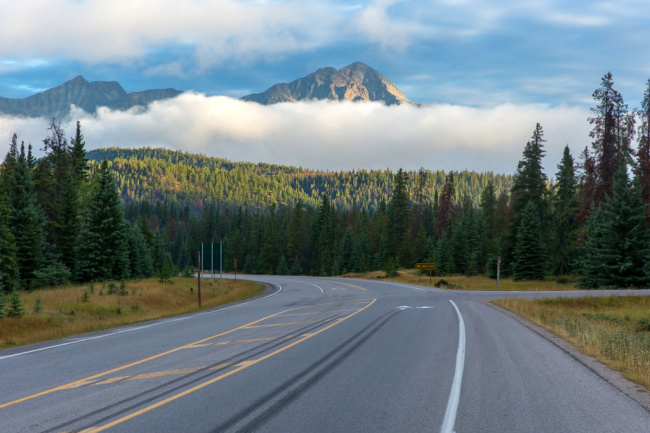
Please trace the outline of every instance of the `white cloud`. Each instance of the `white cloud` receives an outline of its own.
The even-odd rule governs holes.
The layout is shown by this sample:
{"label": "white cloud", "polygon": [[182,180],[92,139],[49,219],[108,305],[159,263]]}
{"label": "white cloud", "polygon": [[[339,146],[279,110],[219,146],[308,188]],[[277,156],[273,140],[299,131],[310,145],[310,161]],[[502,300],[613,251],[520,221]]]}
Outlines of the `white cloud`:
{"label": "white cloud", "polygon": [[[569,144],[575,156],[588,142],[587,109],[566,107],[544,108],[538,106],[505,104],[492,108],[473,108],[462,106],[436,105],[420,109],[408,106],[385,106],[380,103],[361,103],[321,101],[265,106],[226,97],[207,97],[201,94],[187,93],[176,98],[152,104],[148,110],[115,111],[100,109],[95,117],[75,108],[67,125],[67,131],[72,132],[77,118],[81,121],[88,148],[109,147],[165,147],[227,158],[234,161],[269,162],[320,169],[339,170],[366,168],[416,169],[422,166],[433,169],[466,169],[512,173],[537,122],[541,123],[546,133],[548,157],[544,160],[548,175],[554,174],[564,145]],[[25,119],[0,117],[1,153],[5,154],[12,134],[16,131],[25,142],[39,143],[46,134],[47,119]]]}

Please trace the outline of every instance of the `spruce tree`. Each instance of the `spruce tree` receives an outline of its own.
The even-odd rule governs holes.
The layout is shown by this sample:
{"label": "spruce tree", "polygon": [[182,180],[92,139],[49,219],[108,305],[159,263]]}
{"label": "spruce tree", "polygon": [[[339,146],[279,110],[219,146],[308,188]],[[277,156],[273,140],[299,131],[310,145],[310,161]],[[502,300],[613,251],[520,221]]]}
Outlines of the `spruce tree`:
{"label": "spruce tree", "polygon": [[545,275],[545,267],[546,255],[541,238],[541,234],[539,216],[539,212],[534,203],[529,201],[522,214],[519,225],[514,252],[513,275],[515,280],[536,280],[543,279]]}
{"label": "spruce tree", "polygon": [[570,273],[576,257],[576,246],[578,227],[577,215],[578,211],[577,190],[577,184],[573,160],[567,145],[563,153],[563,158],[558,166],[558,171],[556,175],[555,194],[552,201],[553,205],[552,245],[554,265],[554,271],[556,275],[564,275]]}
{"label": "spruce tree", "polygon": [[408,190],[408,185],[409,177],[407,172],[401,169],[395,174],[392,195],[388,208],[388,219],[386,249],[389,256],[398,256],[402,258],[401,263],[405,266],[409,264],[404,262],[404,257],[408,255],[404,250],[410,247],[405,241],[407,233],[410,216],[410,202]]}
{"label": "spruce tree", "polygon": [[0,191],[0,288],[0,298],[4,292],[9,293],[18,288],[19,284],[19,272],[16,257],[17,252],[15,238],[9,227],[9,223],[10,219],[9,214],[10,210],[7,204],[8,199],[4,193]]}
{"label": "spruce tree", "polygon": [[[645,205],[650,205],[650,80],[649,78],[640,109],[636,111],[639,119],[639,125],[637,133],[638,140],[637,161],[635,168],[635,174],[638,179],[641,190],[642,200]],[[650,214],[650,206],[646,206],[646,214]]]}
{"label": "spruce tree", "polygon": [[109,280],[119,280],[128,278],[130,270],[128,252],[128,226],[124,218],[122,210],[122,204],[119,198],[114,180],[108,169],[108,163],[104,159],[98,171],[96,184],[93,190],[89,211],[88,231],[93,235],[91,241],[99,244],[98,255],[94,256],[97,260],[92,264],[99,270],[99,278]]}
{"label": "spruce tree", "polygon": [[48,247],[45,237],[45,218],[38,204],[32,180],[31,172],[28,166],[23,144],[10,181],[9,198],[10,211],[9,224],[16,243],[16,260],[19,272],[21,288],[29,290],[34,289],[34,271],[39,270],[47,265],[48,257]]}
{"label": "spruce tree", "polygon": [[276,275],[288,275],[290,274],[285,255],[281,255],[276,269],[275,272]]}
{"label": "spruce tree", "polygon": [[648,258],[648,244],[650,240],[645,222],[647,218],[645,214],[640,188],[636,179],[632,182],[629,181],[625,165],[622,163],[614,179],[612,196],[606,198],[601,209],[603,225],[603,242],[601,254],[603,272],[598,286],[611,287],[646,287],[650,277],[644,272],[643,268]]}

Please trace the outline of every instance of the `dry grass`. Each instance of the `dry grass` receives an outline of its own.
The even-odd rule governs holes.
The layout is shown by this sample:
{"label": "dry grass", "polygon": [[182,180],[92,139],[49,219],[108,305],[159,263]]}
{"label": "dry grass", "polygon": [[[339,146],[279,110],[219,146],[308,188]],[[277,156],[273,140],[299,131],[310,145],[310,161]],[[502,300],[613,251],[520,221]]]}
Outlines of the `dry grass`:
{"label": "dry grass", "polygon": [[578,298],[563,298],[539,300],[509,299],[494,301],[494,303],[508,309],[545,328],[575,345],[584,353],[591,355],[612,368],[622,372],[627,378],[650,389],[650,297],[642,296],[631,296],[625,297],[612,296],[608,297]]}
{"label": "dry grass", "polygon": [[[0,349],[33,343],[165,317],[197,311],[197,278],[173,278],[174,284],[163,285],[154,279],[127,282],[124,295],[116,294],[108,295],[109,285],[100,283],[90,286],[65,286],[53,289],[41,290],[20,294],[26,314],[20,318],[0,318]],[[202,310],[263,293],[264,286],[256,282],[224,280],[221,287],[217,281],[213,284],[204,279],[201,284]],[[42,308],[40,312],[34,312],[38,297]],[[89,299],[84,301],[84,291]],[[119,282],[114,284],[119,291]]]}
{"label": "dry grass", "polygon": [[[400,276],[392,278],[384,278],[385,272],[381,271],[377,271],[361,274],[351,274],[343,275],[343,277],[368,279],[379,279],[386,281],[425,286],[426,287],[434,287],[439,280],[444,279],[451,285],[443,285],[439,288],[458,290],[496,291],[496,280],[481,276],[469,277],[460,275],[456,275],[441,277],[431,276],[431,283],[427,272],[423,271],[418,283],[418,271],[415,269],[403,269],[399,271]],[[563,283],[558,283],[554,281],[528,281],[516,282],[511,279],[507,279],[501,278],[499,291],[557,291],[576,290],[575,284],[571,282]]]}

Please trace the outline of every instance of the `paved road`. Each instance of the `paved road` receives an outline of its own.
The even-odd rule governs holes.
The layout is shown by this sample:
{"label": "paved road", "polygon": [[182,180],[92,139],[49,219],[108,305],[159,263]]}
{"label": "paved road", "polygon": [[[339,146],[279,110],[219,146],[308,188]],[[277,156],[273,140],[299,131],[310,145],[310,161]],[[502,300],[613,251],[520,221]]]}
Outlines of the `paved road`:
{"label": "paved road", "polygon": [[567,354],[514,319],[478,301],[502,296],[559,296],[555,293],[454,292],[374,281],[323,278],[249,277],[273,284],[269,295],[226,308],[0,352],[0,432],[25,432],[110,431],[115,432],[432,432],[650,432],[650,413]]}

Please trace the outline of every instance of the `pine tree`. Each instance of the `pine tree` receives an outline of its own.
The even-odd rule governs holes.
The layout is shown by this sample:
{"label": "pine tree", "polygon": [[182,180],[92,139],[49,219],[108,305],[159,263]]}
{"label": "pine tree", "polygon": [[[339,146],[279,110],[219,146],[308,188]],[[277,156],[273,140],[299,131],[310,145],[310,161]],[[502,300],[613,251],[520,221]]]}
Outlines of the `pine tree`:
{"label": "pine tree", "polygon": [[123,216],[122,207],[114,180],[108,169],[107,161],[103,160],[97,174],[97,182],[93,190],[89,211],[88,231],[92,234],[91,242],[99,245],[98,255],[93,255],[96,260],[90,264],[99,271],[98,277],[107,280],[120,280],[128,277],[130,270],[128,251],[128,226]]}
{"label": "pine tree", "polygon": [[80,183],[87,179],[87,173],[88,169],[87,164],[88,160],[86,157],[85,143],[83,135],[81,132],[81,124],[77,120],[75,137],[71,140],[71,148],[70,153],[73,177]]}
{"label": "pine tree", "polygon": [[625,165],[622,163],[614,179],[612,196],[605,199],[601,209],[603,224],[603,243],[601,252],[603,272],[598,286],[611,287],[646,287],[649,281],[649,276],[644,272],[643,268],[648,258],[648,230],[645,223],[647,218],[645,214],[638,181],[629,182]]}
{"label": "pine tree", "polygon": [[289,269],[288,266],[286,259],[284,255],[281,255],[276,269],[275,272],[276,275],[290,275]]}
{"label": "pine tree", "polygon": [[47,265],[48,257],[48,248],[45,238],[45,219],[37,201],[30,169],[28,167],[23,144],[10,181],[9,195],[10,213],[9,223],[16,243],[16,261],[18,266],[21,288],[29,290],[34,289],[34,271],[39,270]]}
{"label": "pine tree", "polygon": [[0,191],[0,288],[0,297],[2,297],[4,292],[9,293],[18,288],[19,284],[19,272],[16,257],[17,252],[15,238],[9,227],[9,208],[7,204],[8,199],[4,193]]}
{"label": "pine tree", "polygon": [[592,208],[582,232],[584,241],[579,248],[579,259],[577,263],[579,268],[579,274],[578,287],[593,289],[599,287],[603,279],[603,261],[602,252],[605,232],[601,210],[592,203]]}
{"label": "pine tree", "polygon": [[[403,258],[408,254],[403,250],[410,247],[405,241],[407,233],[410,216],[410,203],[408,191],[408,182],[409,180],[408,173],[400,169],[394,177],[394,185],[391,199],[388,208],[388,219],[386,249],[389,256],[399,256]],[[402,261],[403,266],[409,264]]]}
{"label": "pine tree", "polygon": [[503,243],[503,263],[502,272],[505,276],[510,273],[511,269],[509,265],[515,263],[514,251],[524,211],[529,202],[533,203],[534,209],[538,212],[537,218],[540,223],[541,242],[544,242],[547,236],[548,226],[547,179],[542,166],[542,159],[546,152],[544,148],[545,141],[542,126],[538,122],[530,141],[527,142],[517,168],[511,193],[511,201],[509,229]]}
{"label": "pine tree", "polygon": [[6,308],[6,317],[12,317],[16,318],[24,316],[24,308],[20,296],[18,292],[14,290],[9,296],[9,302]]}
{"label": "pine tree", "polygon": [[591,109],[593,116],[588,119],[589,123],[593,125],[590,135],[594,140],[592,144],[595,152],[597,181],[594,193],[594,197],[597,205],[604,201],[606,196],[611,196],[613,189],[613,180],[621,160],[626,164],[630,149],[630,143],[632,138],[634,121],[632,113],[628,113],[627,107],[620,93],[613,88],[614,83],[610,71],[602,78],[600,87],[594,91],[593,97],[596,102],[596,107]]}
{"label": "pine tree", "polygon": [[541,234],[539,216],[539,212],[533,202],[529,202],[529,204],[525,207],[520,220],[514,252],[513,275],[515,280],[536,280],[543,279],[545,275],[545,264],[546,256],[541,238]]}
{"label": "pine tree", "polygon": [[568,146],[566,146],[563,153],[563,158],[558,166],[558,171],[556,175],[557,182],[555,186],[555,194],[552,201],[553,205],[553,247],[554,271],[556,275],[564,275],[570,272],[575,258],[578,227],[577,215],[578,211],[577,190],[577,184],[573,162]]}
{"label": "pine tree", "polygon": [[441,234],[453,225],[454,219],[453,211],[454,209],[455,187],[454,182],[454,174],[452,170],[446,178],[445,184],[443,188],[443,192],[440,196],[434,222],[436,228],[439,235]]}
{"label": "pine tree", "polygon": [[[647,83],[647,87],[644,94],[640,109],[636,112],[640,121],[637,133],[638,140],[637,161],[635,168],[635,174],[638,179],[641,190],[642,200],[645,205],[650,205],[650,78]],[[646,214],[650,216],[650,206],[646,206]]]}

